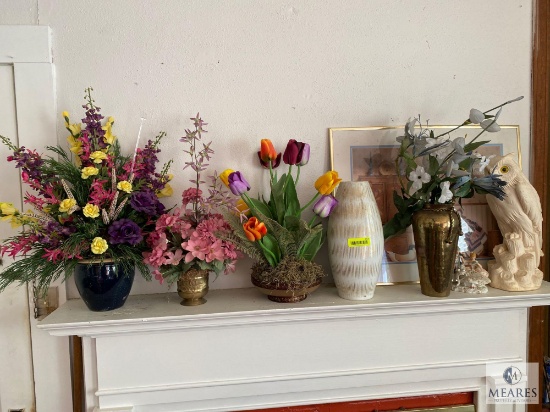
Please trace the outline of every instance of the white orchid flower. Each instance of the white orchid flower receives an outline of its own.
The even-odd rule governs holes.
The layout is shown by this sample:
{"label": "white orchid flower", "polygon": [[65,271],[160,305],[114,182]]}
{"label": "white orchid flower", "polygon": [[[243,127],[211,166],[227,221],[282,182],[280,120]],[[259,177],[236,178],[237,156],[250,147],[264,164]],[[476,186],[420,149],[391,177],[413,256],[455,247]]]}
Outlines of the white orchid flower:
{"label": "white orchid flower", "polygon": [[465,154],[464,148],[465,144],[465,137],[458,137],[453,140],[452,144],[454,151],[454,155],[453,153],[452,160],[457,164],[468,158],[469,156]]}
{"label": "white orchid flower", "polygon": [[429,148],[438,144],[441,143],[440,138],[426,138],[426,148]]}
{"label": "white orchid flower", "polygon": [[446,203],[453,199],[453,194],[451,190],[450,189],[450,183],[449,181],[445,181],[440,184],[441,194],[437,201],[440,203]]}
{"label": "white orchid flower", "polygon": [[427,173],[425,171],[424,167],[418,166],[414,171],[410,172],[408,178],[412,183],[410,195],[412,195],[421,188],[424,183],[428,183],[431,179],[431,176]]}
{"label": "white orchid flower", "polygon": [[490,159],[492,159],[495,155],[488,156],[484,156],[477,153],[474,153],[479,172],[482,173],[487,167],[489,165]]}
{"label": "white orchid flower", "polygon": [[446,175],[447,177],[451,176],[455,170],[458,170],[459,166],[459,165],[452,160],[450,160],[447,162]]}
{"label": "white orchid flower", "polygon": [[471,123],[478,124],[485,120],[485,114],[479,110],[472,108],[470,111],[469,120]]}
{"label": "white orchid flower", "polygon": [[502,110],[502,106],[498,111],[494,118],[491,118],[483,120],[480,124],[480,126],[488,132],[497,132],[501,130],[500,126],[496,123],[496,121],[500,115],[500,114]]}
{"label": "white orchid flower", "polygon": [[414,131],[417,120],[416,118],[412,119],[411,121],[410,117],[405,126],[405,134],[411,137],[414,137]]}

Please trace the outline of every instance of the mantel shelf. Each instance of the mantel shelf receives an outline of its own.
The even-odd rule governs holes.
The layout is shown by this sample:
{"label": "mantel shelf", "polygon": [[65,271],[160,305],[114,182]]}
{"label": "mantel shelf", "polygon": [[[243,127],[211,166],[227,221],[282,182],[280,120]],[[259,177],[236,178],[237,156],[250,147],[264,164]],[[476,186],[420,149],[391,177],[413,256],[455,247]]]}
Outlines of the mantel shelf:
{"label": "mantel shelf", "polygon": [[476,295],[452,292],[449,298],[433,298],[421,295],[419,284],[383,286],[377,287],[374,297],[368,301],[349,301],[339,298],[334,285],[323,285],[303,302],[292,304],[273,303],[253,288],[214,290],[207,295],[207,304],[194,307],[179,306],[180,298],[174,293],[130,296],[124,306],[120,309],[108,312],[93,312],[88,310],[80,299],[70,300],[39,323],[38,327],[53,335],[62,336],[76,335],[85,336],[114,335],[188,329],[225,327],[230,326],[311,321],[325,321],[349,318],[415,315],[430,313],[503,309],[550,305],[550,283],[544,281],[540,289],[529,292],[507,292],[491,288],[488,294]]}

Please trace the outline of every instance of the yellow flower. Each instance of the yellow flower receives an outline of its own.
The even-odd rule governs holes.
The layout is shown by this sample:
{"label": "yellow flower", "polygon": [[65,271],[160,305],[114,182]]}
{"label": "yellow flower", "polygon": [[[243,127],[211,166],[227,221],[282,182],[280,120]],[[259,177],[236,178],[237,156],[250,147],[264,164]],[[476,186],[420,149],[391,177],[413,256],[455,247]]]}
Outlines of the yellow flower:
{"label": "yellow flower", "polygon": [[63,111],[62,113],[62,117],[65,118],[69,118],[69,113],[67,111]]}
{"label": "yellow flower", "polygon": [[18,216],[13,216],[12,214],[10,222],[12,228],[14,229],[20,227],[24,223],[22,219]]}
{"label": "yellow flower", "polygon": [[166,183],[164,188],[157,193],[157,197],[168,197],[173,195],[173,188],[169,185],[171,184]]}
{"label": "yellow flower", "polygon": [[169,173],[162,176],[162,182],[168,182],[172,180],[174,176],[174,175]]}
{"label": "yellow flower", "polygon": [[132,191],[132,185],[130,182],[126,181],[120,181],[117,185],[117,189],[119,190],[127,193],[131,193]]}
{"label": "yellow flower", "polygon": [[[15,214],[17,211],[17,210],[13,205],[12,203],[4,203],[0,202],[0,209],[2,214],[6,216],[10,216]],[[8,219],[3,219],[6,220]]]}
{"label": "yellow flower", "polygon": [[69,210],[75,206],[77,202],[76,201],[75,199],[65,199],[59,203],[59,212],[63,213],[65,212],[69,212]]}
{"label": "yellow flower", "polygon": [[79,139],[75,139],[72,135],[68,137],[67,138],[67,142],[69,143],[71,152],[78,156],[83,153],[82,152],[82,141]]}
{"label": "yellow flower", "polygon": [[226,170],[222,172],[219,176],[220,180],[224,183],[225,186],[229,187],[228,178],[230,174],[234,172],[234,170],[230,169],[226,169]]}
{"label": "yellow flower", "polygon": [[236,204],[236,207],[239,212],[247,216],[250,215],[250,210],[247,204],[241,199],[239,199]]}
{"label": "yellow flower", "polygon": [[101,129],[105,131],[104,138],[105,143],[112,145],[117,137],[112,134],[112,124],[114,123],[114,119],[111,115],[106,123]]}
{"label": "yellow flower", "polygon": [[103,160],[107,159],[107,155],[104,152],[100,151],[94,151],[94,152],[90,154],[90,158],[93,159],[94,163],[102,163]]}
{"label": "yellow flower", "polygon": [[326,195],[330,194],[341,181],[338,177],[338,173],[335,171],[329,171],[317,179],[315,183],[315,187],[321,195]]}
{"label": "yellow flower", "polygon": [[71,125],[71,124],[66,123],[66,128],[70,131],[73,136],[77,136],[80,134],[81,130],[81,124],[77,123]]}
{"label": "yellow flower", "polygon": [[108,248],[108,244],[106,240],[100,237],[95,237],[92,242],[91,245],[91,249],[92,253],[99,255],[99,254],[103,254]]}
{"label": "yellow flower", "polygon": [[96,205],[90,204],[88,203],[83,209],[83,215],[89,218],[95,218],[99,217],[99,207]]}
{"label": "yellow flower", "polygon": [[91,176],[97,175],[99,173],[99,169],[96,168],[92,166],[88,166],[90,167],[84,167],[81,171],[81,178],[83,179],[87,179]]}

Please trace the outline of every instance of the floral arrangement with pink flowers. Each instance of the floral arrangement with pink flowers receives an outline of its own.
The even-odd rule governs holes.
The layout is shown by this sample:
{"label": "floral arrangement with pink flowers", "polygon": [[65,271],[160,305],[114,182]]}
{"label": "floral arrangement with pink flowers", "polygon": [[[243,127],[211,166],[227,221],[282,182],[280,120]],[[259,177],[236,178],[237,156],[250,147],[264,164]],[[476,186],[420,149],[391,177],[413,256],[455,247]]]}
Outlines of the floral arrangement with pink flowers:
{"label": "floral arrangement with pink flowers", "polygon": [[232,229],[222,215],[216,212],[218,207],[225,206],[234,209],[234,202],[220,190],[216,175],[209,177],[212,181],[206,197],[200,187],[206,183],[202,176],[214,152],[211,148],[211,142],[206,144],[202,142],[202,135],[207,132],[203,127],[207,125],[198,115],[193,120],[194,130],[186,130],[186,135],[179,139],[190,147],[183,151],[190,156],[190,161],[186,162],[184,169],[191,168],[194,172],[194,178],[190,180],[193,186],[186,189],[182,195],[182,206],[160,216],[156,222],[154,231],[147,236],[148,251],[143,253],[145,263],[153,267],[155,278],[162,283],[166,278],[170,283],[177,280],[180,274],[192,269],[201,269],[226,274],[234,271],[236,261],[239,255],[233,243],[226,239]]}
{"label": "floral arrangement with pink flowers", "polygon": [[170,162],[160,171],[156,170],[160,141],[166,135],[162,132],[153,140],[149,140],[143,149],[137,147],[132,157],[121,154],[119,142],[113,132],[114,119],[110,117],[105,121],[91,95],[92,89],[88,88],[86,92],[85,116],[80,123],[71,123],[68,112],[62,112],[69,133],[70,154],[60,147],[46,147],[53,154],[48,157],[28,148],[15,146],[8,138],[0,136],[0,140],[14,152],[7,160],[21,170],[22,181],[32,190],[24,195],[24,203],[33,209],[22,213],[10,203],[0,203],[0,220],[11,222],[12,228],[22,227],[20,233],[3,241],[0,247],[1,254],[21,258],[8,266],[0,275],[0,291],[13,282],[21,283],[36,280],[39,288],[43,290],[58,277],[71,275],[78,261],[85,259],[103,261],[112,259],[123,266],[136,266],[145,278],[150,278],[150,271],[142,260],[142,253],[146,248],[145,237],[155,226],[155,222],[166,210],[158,198],[171,193],[167,171]]}

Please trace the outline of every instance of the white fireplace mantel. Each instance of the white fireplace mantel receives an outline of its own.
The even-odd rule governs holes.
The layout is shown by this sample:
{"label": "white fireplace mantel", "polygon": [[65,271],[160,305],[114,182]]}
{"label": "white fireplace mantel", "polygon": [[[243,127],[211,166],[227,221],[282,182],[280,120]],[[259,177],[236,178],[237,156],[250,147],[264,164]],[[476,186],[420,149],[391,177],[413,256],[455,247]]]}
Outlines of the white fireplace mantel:
{"label": "white fireplace mantel", "polygon": [[[82,335],[87,411],[119,411],[150,412],[247,410],[273,407],[470,391],[476,392],[477,411],[492,411],[491,405],[484,405],[486,363],[526,361],[528,307],[550,305],[550,284],[545,281],[538,291],[511,293],[493,289],[486,295],[451,294],[449,298],[432,298],[421,295],[419,285],[378,286],[373,299],[365,302],[346,301],[338,297],[334,286],[324,285],[304,301],[296,304],[272,303],[254,289],[214,290],[207,295],[208,303],[197,307],[179,306],[179,297],[174,293],[130,296],[123,308],[110,312],[90,312],[79,299],[69,301],[41,322],[39,327],[56,336]],[[496,410],[523,410],[523,405],[516,405],[515,409],[500,408]]]}

